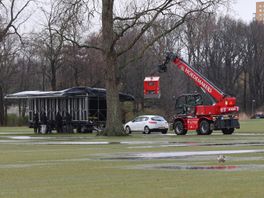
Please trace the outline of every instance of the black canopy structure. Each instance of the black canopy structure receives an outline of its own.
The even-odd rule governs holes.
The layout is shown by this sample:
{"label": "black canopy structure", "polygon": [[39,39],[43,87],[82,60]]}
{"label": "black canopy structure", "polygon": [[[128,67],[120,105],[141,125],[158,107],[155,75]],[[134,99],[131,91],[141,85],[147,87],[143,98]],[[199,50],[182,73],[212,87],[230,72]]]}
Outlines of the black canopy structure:
{"label": "black canopy structure", "polygon": [[[7,95],[5,97],[6,100],[21,100],[27,100],[28,107],[29,123],[32,128],[38,119],[40,125],[41,123],[41,116],[45,115],[51,129],[54,129],[56,126],[56,117],[62,116],[64,122],[66,122],[68,115],[68,120],[71,119],[70,123],[72,127],[77,129],[77,131],[84,131],[84,128],[91,128],[91,125],[104,125],[106,121],[107,108],[106,105],[106,90],[101,88],[81,87],[74,87],[59,91],[24,91]],[[119,95],[120,102],[130,101],[134,101],[134,97],[132,95],[121,93]]]}
{"label": "black canopy structure", "polygon": [[[106,98],[106,89],[101,88],[81,87],[72,87],[74,88],[69,88],[64,90],[58,91],[24,91],[16,93],[6,95],[4,99],[20,99],[39,98],[53,98],[72,97],[84,96],[95,97]],[[119,96],[121,102],[128,101],[134,101],[134,97],[130,94],[120,93]]]}

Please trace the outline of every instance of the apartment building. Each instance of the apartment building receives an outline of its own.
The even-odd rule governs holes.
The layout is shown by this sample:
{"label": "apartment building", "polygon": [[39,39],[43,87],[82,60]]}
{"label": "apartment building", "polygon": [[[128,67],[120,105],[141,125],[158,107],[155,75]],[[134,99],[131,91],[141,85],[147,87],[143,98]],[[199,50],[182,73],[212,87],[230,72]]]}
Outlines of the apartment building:
{"label": "apartment building", "polygon": [[260,2],[256,2],[256,18],[254,18],[258,21],[260,21],[264,22],[264,1]]}

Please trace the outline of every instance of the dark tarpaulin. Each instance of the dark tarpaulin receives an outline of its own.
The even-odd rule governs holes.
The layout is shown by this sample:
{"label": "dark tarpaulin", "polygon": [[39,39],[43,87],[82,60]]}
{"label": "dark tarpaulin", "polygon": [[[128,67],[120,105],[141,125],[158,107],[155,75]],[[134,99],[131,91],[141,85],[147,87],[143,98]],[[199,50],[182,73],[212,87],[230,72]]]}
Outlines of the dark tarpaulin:
{"label": "dark tarpaulin", "polygon": [[[5,99],[19,99],[38,98],[46,98],[65,97],[84,96],[106,98],[106,90],[104,89],[99,88],[83,87],[75,87],[71,88],[59,91],[25,91],[12,94],[5,95]],[[120,92],[119,97],[121,102],[128,101],[134,101],[134,97],[132,95],[123,93]]]}

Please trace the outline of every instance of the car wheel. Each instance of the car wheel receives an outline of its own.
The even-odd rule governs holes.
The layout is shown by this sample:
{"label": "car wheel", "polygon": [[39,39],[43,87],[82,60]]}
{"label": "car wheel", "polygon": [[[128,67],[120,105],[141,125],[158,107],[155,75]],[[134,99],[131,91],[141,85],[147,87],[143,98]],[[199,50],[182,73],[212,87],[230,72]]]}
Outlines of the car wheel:
{"label": "car wheel", "polygon": [[227,135],[231,135],[234,131],[236,129],[232,128],[228,128],[230,129],[224,128],[226,129],[222,129],[223,134]]}
{"label": "car wheel", "polygon": [[151,133],[149,127],[147,126],[144,127],[144,132],[142,133],[146,134],[150,134]]}
{"label": "car wheel", "polygon": [[125,131],[126,134],[131,134],[131,130],[129,126],[126,126]]}
{"label": "car wheel", "polygon": [[209,135],[213,132],[212,131],[210,128],[210,123],[206,120],[202,120],[199,125],[199,129],[197,130],[197,134],[200,135]]}
{"label": "car wheel", "polygon": [[167,134],[168,130],[169,129],[165,129],[160,132],[163,134]]}
{"label": "car wheel", "polygon": [[184,129],[184,127],[183,122],[178,120],[178,121],[175,122],[174,127],[175,134],[180,135],[186,135],[187,131],[188,130]]}

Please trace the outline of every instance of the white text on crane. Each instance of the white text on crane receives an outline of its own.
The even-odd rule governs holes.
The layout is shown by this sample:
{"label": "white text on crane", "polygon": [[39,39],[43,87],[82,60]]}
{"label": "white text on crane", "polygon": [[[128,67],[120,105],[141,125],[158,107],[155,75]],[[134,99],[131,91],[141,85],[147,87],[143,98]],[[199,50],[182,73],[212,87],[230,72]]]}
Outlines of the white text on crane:
{"label": "white text on crane", "polygon": [[190,69],[187,67],[185,67],[185,71],[184,72],[190,77],[204,89],[209,93],[212,93],[212,88],[209,86],[211,85],[209,85],[198,76]]}

